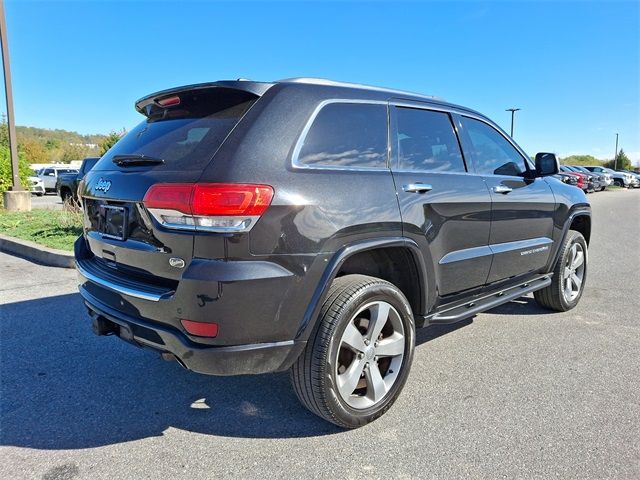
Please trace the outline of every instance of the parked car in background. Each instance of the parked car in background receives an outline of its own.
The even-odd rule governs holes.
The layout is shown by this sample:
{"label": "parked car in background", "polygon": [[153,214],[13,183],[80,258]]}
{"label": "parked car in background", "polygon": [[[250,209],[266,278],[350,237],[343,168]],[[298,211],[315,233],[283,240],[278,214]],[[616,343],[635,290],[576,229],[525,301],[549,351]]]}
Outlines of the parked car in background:
{"label": "parked car in background", "polygon": [[355,428],[377,419],[391,407],[406,381],[414,355],[416,328],[433,324],[452,323],[530,293],[545,308],[564,312],[577,306],[587,279],[591,210],[584,193],[551,177],[558,172],[558,161],[553,153],[538,153],[533,163],[513,139],[483,114],[430,97],[395,90],[311,79],[290,79],[277,82],[225,81],[181,87],[148,95],[134,104],[143,120],[104,155],[80,183],[85,229],[74,245],[79,287],[96,335],[110,335],[149,348],[195,372],[218,375],[253,374],[289,370],[296,396],[311,412],[342,427]]}
{"label": "parked car in background", "polygon": [[567,165],[566,166],[571,172],[582,174],[586,176],[587,188],[587,192],[594,192],[600,189],[600,182],[598,179],[599,177],[594,173],[589,171],[585,172],[581,171],[578,167]]}
{"label": "parked car in background", "polygon": [[56,192],[56,182],[59,175],[73,173],[77,174],[78,170],[77,169],[66,167],[52,166],[43,168],[39,171],[38,176],[43,182],[45,190],[45,192]]}
{"label": "parked car in background", "polygon": [[78,184],[86,174],[96,164],[100,157],[88,157],[83,160],[79,171],[72,173],[67,173],[58,175],[56,183],[56,190],[63,202],[70,198],[77,199],[77,190]]}
{"label": "parked car in background", "polygon": [[43,180],[37,176],[29,176],[28,179],[31,193],[32,193],[38,196],[43,196],[45,193],[45,189]]}
{"label": "parked car in background", "polygon": [[558,179],[564,183],[574,186],[578,186],[578,176],[572,174],[561,172],[560,172],[553,176]]}
{"label": "parked car in background", "polygon": [[627,170],[618,170],[618,172],[629,174],[631,178],[630,186],[634,188],[639,188],[640,186],[640,175],[639,173]]}
{"label": "parked car in background", "polygon": [[620,187],[629,187],[633,181],[631,176],[625,172],[619,172],[609,168],[600,166],[585,166],[585,168],[591,172],[604,173],[610,174],[613,180],[613,184]]}
{"label": "parked car in background", "polygon": [[560,171],[565,173],[569,173],[578,176],[578,182],[577,186],[582,189],[585,193],[589,193],[595,191],[594,188],[592,178],[591,176],[575,170],[570,167],[566,165],[560,165]]}
{"label": "parked car in background", "polygon": [[[604,191],[607,186],[611,184],[612,180],[611,180],[609,175],[605,173],[596,172],[592,172],[581,166],[572,166],[572,168],[588,175],[594,176],[594,187],[596,191]],[[609,176],[609,180],[608,181],[607,176]]]}

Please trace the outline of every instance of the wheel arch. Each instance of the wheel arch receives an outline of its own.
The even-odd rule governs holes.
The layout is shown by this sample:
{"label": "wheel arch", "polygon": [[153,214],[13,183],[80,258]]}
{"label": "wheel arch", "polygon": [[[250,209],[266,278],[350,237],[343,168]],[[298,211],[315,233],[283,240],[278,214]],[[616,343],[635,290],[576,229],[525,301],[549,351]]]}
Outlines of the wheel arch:
{"label": "wheel arch", "polygon": [[[407,298],[415,315],[423,314],[426,309],[426,291],[427,287],[425,263],[421,252],[417,244],[412,240],[402,237],[392,237],[388,238],[359,241],[346,245],[333,255],[326,268],[307,308],[295,338],[306,338],[318,320],[320,310],[330,286],[334,279],[340,276],[351,274],[362,274],[372,276],[386,280],[397,286]],[[414,275],[417,276],[417,282],[413,281]]]}

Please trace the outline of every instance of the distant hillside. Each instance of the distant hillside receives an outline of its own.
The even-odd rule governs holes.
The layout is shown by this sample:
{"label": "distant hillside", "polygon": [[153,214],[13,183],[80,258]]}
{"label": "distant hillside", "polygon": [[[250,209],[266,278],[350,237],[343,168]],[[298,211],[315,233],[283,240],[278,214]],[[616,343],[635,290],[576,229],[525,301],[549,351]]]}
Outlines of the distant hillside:
{"label": "distant hillside", "polygon": [[[97,134],[83,135],[76,132],[59,129],[50,129],[22,126],[16,126],[16,132],[18,140],[18,148],[21,155],[30,163],[49,163],[60,162],[67,163],[74,160],[80,160],[89,156],[99,156],[101,152],[101,145],[108,139],[109,135]],[[8,144],[7,123],[0,123],[0,144]]]}
{"label": "distant hillside", "polygon": [[39,141],[45,143],[53,141],[56,142],[71,144],[88,144],[99,145],[106,137],[106,135],[99,134],[87,135],[83,135],[76,132],[59,129],[52,130],[34,127],[16,126],[17,134],[19,138]]}

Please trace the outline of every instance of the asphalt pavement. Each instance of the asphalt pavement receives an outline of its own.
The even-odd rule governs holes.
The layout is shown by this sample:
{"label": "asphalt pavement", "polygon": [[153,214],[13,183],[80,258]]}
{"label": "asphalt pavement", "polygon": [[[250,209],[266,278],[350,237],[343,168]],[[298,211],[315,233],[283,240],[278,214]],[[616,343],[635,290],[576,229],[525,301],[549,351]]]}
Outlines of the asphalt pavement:
{"label": "asphalt pavement", "polygon": [[568,313],[550,313],[537,306],[532,297],[525,297],[458,324],[419,330],[413,368],[402,395],[390,411],[374,423],[354,431],[343,431],[322,421],[299,405],[290,387],[287,374],[235,377],[209,377],[184,371],[175,363],[165,363],[150,351],[135,348],[115,338],[95,337],[77,291],[74,271],[38,265],[0,253],[0,479],[234,478],[579,478],[640,478],[640,280],[637,266],[640,249],[640,190],[605,192],[589,195],[594,214],[586,290],[578,307]]}
{"label": "asphalt pavement", "polygon": [[48,193],[44,195],[39,197],[32,194],[31,197],[32,208],[37,209],[62,209],[63,203],[59,195],[52,193]]}

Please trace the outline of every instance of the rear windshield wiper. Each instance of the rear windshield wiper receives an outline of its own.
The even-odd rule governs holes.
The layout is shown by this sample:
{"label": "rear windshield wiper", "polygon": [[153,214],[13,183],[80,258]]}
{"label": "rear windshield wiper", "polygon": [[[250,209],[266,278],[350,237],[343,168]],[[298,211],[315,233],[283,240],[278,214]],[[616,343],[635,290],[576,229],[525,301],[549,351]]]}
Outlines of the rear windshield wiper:
{"label": "rear windshield wiper", "polygon": [[112,160],[115,164],[123,167],[137,165],[164,164],[165,162],[163,159],[144,155],[142,154],[122,154],[120,155],[115,155]]}

